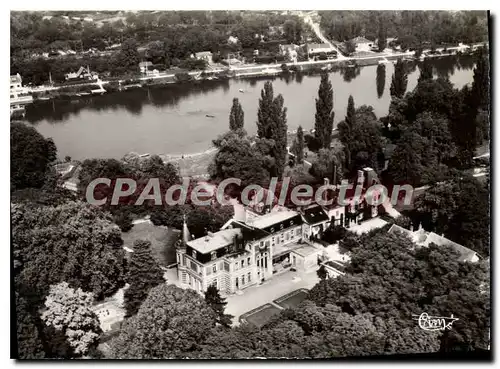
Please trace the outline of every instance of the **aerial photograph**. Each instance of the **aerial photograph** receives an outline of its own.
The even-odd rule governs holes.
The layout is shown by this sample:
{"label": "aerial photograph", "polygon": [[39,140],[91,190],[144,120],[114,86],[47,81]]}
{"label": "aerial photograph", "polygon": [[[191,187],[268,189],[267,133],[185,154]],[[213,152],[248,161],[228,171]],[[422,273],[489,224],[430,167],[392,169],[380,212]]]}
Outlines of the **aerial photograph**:
{"label": "aerial photograph", "polygon": [[21,10],[10,12],[10,358],[17,361],[78,360],[208,360],[245,359],[357,361],[471,360],[492,361],[490,255],[492,206],[490,185],[491,109],[491,12],[484,10]]}

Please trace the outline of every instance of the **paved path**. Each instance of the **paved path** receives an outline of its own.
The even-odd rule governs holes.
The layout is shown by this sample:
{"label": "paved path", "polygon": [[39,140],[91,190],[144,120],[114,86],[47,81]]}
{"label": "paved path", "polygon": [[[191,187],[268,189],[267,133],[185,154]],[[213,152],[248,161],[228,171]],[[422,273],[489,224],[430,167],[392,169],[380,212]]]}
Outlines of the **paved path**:
{"label": "paved path", "polygon": [[314,268],[307,272],[294,272],[288,271],[280,275],[275,276],[261,285],[252,286],[242,290],[243,295],[232,295],[226,296],[227,302],[226,313],[233,315],[233,325],[239,325],[238,320],[239,316],[260,306],[272,302],[278,298],[297,289],[304,288],[309,289],[313,287],[319,280],[316,273],[316,269]]}
{"label": "paved path", "polygon": [[302,16],[305,23],[309,24],[315,33],[318,38],[328,45],[337,52],[337,60],[345,60],[346,58],[335,45],[334,45],[325,37],[321,31],[320,26],[317,22],[316,24],[309,15],[302,13]]}

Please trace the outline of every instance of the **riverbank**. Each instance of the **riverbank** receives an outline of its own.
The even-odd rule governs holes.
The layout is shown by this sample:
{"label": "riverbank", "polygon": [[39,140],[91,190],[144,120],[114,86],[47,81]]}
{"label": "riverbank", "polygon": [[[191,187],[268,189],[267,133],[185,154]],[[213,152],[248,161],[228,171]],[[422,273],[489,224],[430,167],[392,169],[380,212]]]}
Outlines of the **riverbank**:
{"label": "riverbank", "polygon": [[[432,55],[430,50],[423,50],[423,57],[416,59],[414,51],[402,52],[390,52],[374,53],[370,55],[345,57],[334,59],[308,61],[278,64],[252,65],[224,68],[213,68],[202,71],[181,72],[174,74],[160,73],[128,79],[116,80],[103,80],[102,85],[106,92],[126,91],[132,88],[142,88],[157,85],[188,83],[198,83],[206,81],[231,79],[280,76],[292,73],[319,73],[347,68],[370,66],[394,61],[401,58],[410,61],[420,61],[424,58],[435,58],[459,55],[463,52],[471,52],[484,44],[476,44],[469,47],[464,46],[436,49]],[[93,90],[97,87],[96,82],[89,82],[75,85],[63,86],[38,86],[31,89],[35,101],[59,98],[70,98],[91,95]]]}

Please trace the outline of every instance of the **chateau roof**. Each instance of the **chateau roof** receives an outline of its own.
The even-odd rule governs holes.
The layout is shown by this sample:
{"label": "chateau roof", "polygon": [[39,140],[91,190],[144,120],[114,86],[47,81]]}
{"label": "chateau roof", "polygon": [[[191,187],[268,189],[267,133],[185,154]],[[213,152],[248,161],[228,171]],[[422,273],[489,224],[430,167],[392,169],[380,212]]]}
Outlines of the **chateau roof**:
{"label": "chateau roof", "polygon": [[187,242],[187,245],[191,247],[199,253],[206,254],[226,246],[233,244],[235,237],[243,235],[241,229],[237,228],[232,228],[219,231],[215,233],[210,233],[206,236]]}
{"label": "chateau roof", "polygon": [[303,214],[302,214],[304,219],[306,223],[311,224],[315,224],[319,222],[328,221],[329,219],[328,215],[325,212],[321,206],[317,205],[316,206],[310,207],[304,210]]}
{"label": "chateau roof", "polygon": [[282,229],[288,228],[293,225],[299,225],[303,223],[300,215],[298,212],[290,210],[286,210],[284,211],[279,211],[273,212],[254,218],[250,224],[252,226],[264,230],[268,232],[273,233]]}

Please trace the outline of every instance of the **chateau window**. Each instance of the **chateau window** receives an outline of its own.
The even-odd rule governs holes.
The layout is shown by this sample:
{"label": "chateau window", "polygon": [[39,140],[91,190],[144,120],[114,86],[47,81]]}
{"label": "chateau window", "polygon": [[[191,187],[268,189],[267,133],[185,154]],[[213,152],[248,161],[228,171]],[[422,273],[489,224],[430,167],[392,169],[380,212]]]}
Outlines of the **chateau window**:
{"label": "chateau window", "polygon": [[245,259],[241,260],[241,268],[245,267],[244,266],[244,260]]}
{"label": "chateau window", "polygon": [[287,242],[290,238],[290,235],[287,231],[286,236],[286,237]]}
{"label": "chateau window", "polygon": [[230,267],[229,263],[225,262],[224,263],[224,270],[228,272],[229,272]]}
{"label": "chateau window", "polygon": [[274,228],[275,227],[271,228],[271,233],[274,233]]}
{"label": "chateau window", "polygon": [[193,271],[197,272],[198,271],[198,267],[197,264],[192,261],[190,261],[190,267]]}
{"label": "chateau window", "polygon": [[212,268],[213,272],[216,273],[217,271],[217,266],[215,263]]}
{"label": "chateau window", "polygon": [[260,247],[263,247],[264,243],[263,241],[260,241]]}
{"label": "chateau window", "polygon": [[234,269],[235,271],[238,270],[238,265],[237,261],[234,265]]}
{"label": "chateau window", "polygon": [[301,234],[301,228],[297,228],[296,230],[296,234],[297,236]]}
{"label": "chateau window", "polygon": [[270,247],[270,241],[269,240],[265,242],[266,247]]}
{"label": "chateau window", "polygon": [[249,272],[247,276],[248,282],[252,281],[251,280],[251,273]]}
{"label": "chateau window", "polygon": [[280,230],[283,230],[284,226],[282,223],[280,226]]}
{"label": "chateau window", "polygon": [[251,263],[251,259],[249,256],[247,259],[247,265],[250,265]]}
{"label": "chateau window", "polygon": [[215,260],[217,258],[217,254],[216,251],[213,251],[211,254],[211,260]]}
{"label": "chateau window", "polygon": [[197,253],[195,250],[192,250],[192,257],[196,259]]}
{"label": "chateau window", "polygon": [[272,246],[276,245],[275,244],[275,237],[272,237],[271,241],[272,239]]}
{"label": "chateau window", "polygon": [[243,274],[241,277],[241,284],[244,285],[245,283],[245,277]]}

